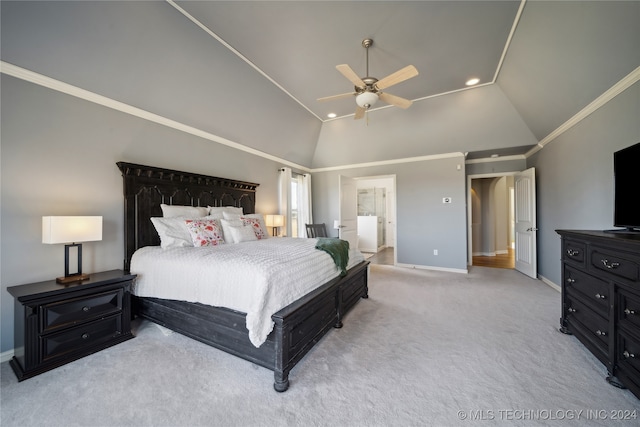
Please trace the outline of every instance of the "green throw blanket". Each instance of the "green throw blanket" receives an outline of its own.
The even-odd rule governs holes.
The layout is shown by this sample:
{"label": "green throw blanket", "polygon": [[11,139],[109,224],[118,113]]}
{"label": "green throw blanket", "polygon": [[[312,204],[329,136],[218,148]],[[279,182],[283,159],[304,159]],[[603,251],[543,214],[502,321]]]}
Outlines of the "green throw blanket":
{"label": "green throw blanket", "polygon": [[327,252],[333,259],[337,267],[340,271],[340,277],[347,275],[347,268],[349,257],[349,242],[335,238],[318,238],[315,248]]}

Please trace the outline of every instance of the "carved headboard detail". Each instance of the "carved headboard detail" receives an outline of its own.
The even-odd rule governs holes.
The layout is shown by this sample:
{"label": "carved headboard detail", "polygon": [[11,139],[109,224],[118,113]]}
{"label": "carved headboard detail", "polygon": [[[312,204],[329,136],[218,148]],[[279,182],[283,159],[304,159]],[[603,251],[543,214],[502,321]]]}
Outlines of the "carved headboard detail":
{"label": "carved headboard detail", "polygon": [[131,257],[137,249],[146,246],[160,246],[160,238],[149,218],[162,216],[161,204],[199,206],[229,206],[242,207],[244,212],[248,214],[255,213],[255,194],[258,184],[185,172],[122,162],[116,163],[122,173],[124,188],[124,235],[125,251],[124,270],[129,271]]}

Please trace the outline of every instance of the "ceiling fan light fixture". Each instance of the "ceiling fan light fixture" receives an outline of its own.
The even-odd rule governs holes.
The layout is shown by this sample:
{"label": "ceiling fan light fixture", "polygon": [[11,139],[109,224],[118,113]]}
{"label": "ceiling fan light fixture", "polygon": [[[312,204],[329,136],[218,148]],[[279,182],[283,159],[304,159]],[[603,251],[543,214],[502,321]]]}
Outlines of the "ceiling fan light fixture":
{"label": "ceiling fan light fixture", "polygon": [[373,92],[366,91],[361,93],[356,96],[356,102],[359,107],[368,109],[372,107],[376,103],[379,98],[377,94]]}

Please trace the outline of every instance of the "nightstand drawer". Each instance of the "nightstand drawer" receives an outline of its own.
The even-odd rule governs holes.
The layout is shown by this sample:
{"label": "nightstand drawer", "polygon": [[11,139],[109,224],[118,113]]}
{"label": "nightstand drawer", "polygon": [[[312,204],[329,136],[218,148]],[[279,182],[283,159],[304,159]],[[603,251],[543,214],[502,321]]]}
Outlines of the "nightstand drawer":
{"label": "nightstand drawer", "polygon": [[117,313],[121,311],[124,292],[121,288],[110,291],[55,303],[47,304],[41,306],[43,323],[41,326],[41,333],[47,333],[62,328],[89,321]]}
{"label": "nightstand drawer", "polygon": [[41,337],[42,343],[42,360],[46,361],[50,359],[63,356],[71,352],[78,351],[84,351],[88,348],[108,342],[122,334],[122,324],[120,315],[116,315],[111,317],[85,324],[56,333],[51,334]]}

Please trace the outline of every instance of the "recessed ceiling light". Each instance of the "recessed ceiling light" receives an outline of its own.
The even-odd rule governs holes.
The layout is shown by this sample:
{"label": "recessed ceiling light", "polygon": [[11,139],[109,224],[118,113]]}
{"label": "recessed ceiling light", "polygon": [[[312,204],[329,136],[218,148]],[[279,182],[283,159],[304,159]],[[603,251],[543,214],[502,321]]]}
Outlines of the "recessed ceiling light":
{"label": "recessed ceiling light", "polygon": [[326,117],[331,118],[335,118],[337,116],[336,113],[330,113],[326,115],[328,116]]}
{"label": "recessed ceiling light", "polygon": [[493,158],[497,158],[500,156],[497,154],[491,154],[491,156],[489,157]]}
{"label": "recessed ceiling light", "polygon": [[466,83],[467,86],[471,86],[476,84],[479,83],[480,80],[477,78],[470,78]]}

